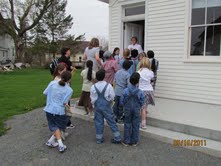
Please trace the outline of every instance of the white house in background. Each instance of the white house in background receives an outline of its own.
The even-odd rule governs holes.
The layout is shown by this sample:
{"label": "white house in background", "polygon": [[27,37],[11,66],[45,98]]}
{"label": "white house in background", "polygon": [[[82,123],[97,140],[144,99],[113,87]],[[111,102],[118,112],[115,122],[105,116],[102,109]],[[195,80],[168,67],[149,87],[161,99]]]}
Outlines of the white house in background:
{"label": "white house in background", "polygon": [[5,62],[10,61],[14,62],[15,58],[15,48],[13,39],[10,36],[6,35],[0,35],[0,63],[7,63]]}
{"label": "white house in background", "polygon": [[[156,112],[150,112],[150,117],[157,118],[178,123],[183,123],[187,125],[193,125],[197,127],[210,128],[221,132],[221,127],[216,128],[215,125],[221,126],[221,121],[217,119],[217,115],[221,115],[221,0],[99,0],[109,4],[109,47],[112,51],[114,47],[120,47],[122,50],[128,46],[132,36],[137,36],[140,44],[142,45],[145,51],[149,50],[153,50],[160,63],[160,69],[158,72],[158,77],[155,94],[157,98]],[[176,106],[172,107],[171,103],[176,103]],[[171,114],[169,110],[173,110]],[[185,113],[190,115],[183,115]],[[218,124],[211,124],[217,122]]]}

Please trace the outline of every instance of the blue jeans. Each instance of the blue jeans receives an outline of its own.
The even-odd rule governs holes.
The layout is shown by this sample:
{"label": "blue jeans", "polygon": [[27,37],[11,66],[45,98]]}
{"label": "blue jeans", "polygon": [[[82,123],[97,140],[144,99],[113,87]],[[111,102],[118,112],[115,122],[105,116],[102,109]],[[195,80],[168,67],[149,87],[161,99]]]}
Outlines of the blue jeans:
{"label": "blue jeans", "polygon": [[116,141],[120,141],[121,139],[120,133],[116,124],[115,118],[113,113],[111,107],[109,108],[102,108],[104,109],[95,108],[95,120],[94,118],[95,122],[96,134],[96,138],[97,140],[101,140],[103,139],[104,123],[104,118],[105,118],[110,128],[111,129],[114,136],[114,138]]}
{"label": "blue jeans", "polygon": [[139,135],[140,119],[140,109],[134,108],[135,109],[131,108],[132,109],[125,109],[124,113],[125,117],[124,122],[124,142],[128,144],[133,143],[131,144],[135,144],[138,143],[139,139]]}
{"label": "blue jeans", "polygon": [[123,115],[123,108],[124,107],[120,106],[120,96],[115,96],[115,103],[113,107],[113,110],[115,115],[117,119],[121,119]]}

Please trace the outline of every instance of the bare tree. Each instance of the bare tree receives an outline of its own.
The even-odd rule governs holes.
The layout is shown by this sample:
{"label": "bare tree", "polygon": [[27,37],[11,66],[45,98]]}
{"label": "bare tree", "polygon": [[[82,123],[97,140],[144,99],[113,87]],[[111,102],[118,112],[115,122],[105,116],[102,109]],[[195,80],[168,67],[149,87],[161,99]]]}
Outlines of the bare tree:
{"label": "bare tree", "polygon": [[99,40],[100,46],[103,51],[107,51],[108,49],[108,45],[109,43],[107,39],[103,36],[97,36],[96,38],[100,39]]}
{"label": "bare tree", "polygon": [[0,3],[1,8],[0,9],[0,27],[4,33],[5,33],[11,36],[14,41],[16,54],[16,59],[18,60],[22,60],[22,57],[24,53],[24,46],[26,41],[27,33],[37,25],[53,2],[53,0],[1,0]]}

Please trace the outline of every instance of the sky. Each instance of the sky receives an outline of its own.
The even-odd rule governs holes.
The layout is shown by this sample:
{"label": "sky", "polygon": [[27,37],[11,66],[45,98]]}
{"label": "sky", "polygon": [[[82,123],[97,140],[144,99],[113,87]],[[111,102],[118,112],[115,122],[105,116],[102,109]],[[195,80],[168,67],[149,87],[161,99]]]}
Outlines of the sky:
{"label": "sky", "polygon": [[108,40],[109,14],[109,9],[108,4],[101,2],[97,0],[68,0],[67,8],[66,10],[67,14],[71,14],[72,15],[74,24],[73,24],[72,28],[69,32],[70,34],[74,34],[77,36],[85,33],[86,40],[90,40],[91,38],[99,36],[104,37]]}

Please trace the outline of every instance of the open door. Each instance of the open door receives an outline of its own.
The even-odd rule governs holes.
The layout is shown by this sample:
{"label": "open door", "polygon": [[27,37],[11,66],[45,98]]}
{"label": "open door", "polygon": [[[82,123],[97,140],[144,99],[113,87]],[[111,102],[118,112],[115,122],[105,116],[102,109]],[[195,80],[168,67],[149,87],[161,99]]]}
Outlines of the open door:
{"label": "open door", "polygon": [[140,44],[143,48],[144,46],[144,21],[141,21],[137,22],[130,22],[124,23],[124,48],[128,48],[128,47],[131,43],[131,39],[134,35],[135,36],[138,38],[138,44]]}

